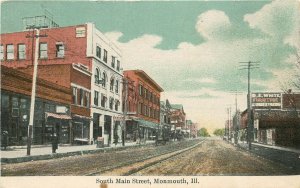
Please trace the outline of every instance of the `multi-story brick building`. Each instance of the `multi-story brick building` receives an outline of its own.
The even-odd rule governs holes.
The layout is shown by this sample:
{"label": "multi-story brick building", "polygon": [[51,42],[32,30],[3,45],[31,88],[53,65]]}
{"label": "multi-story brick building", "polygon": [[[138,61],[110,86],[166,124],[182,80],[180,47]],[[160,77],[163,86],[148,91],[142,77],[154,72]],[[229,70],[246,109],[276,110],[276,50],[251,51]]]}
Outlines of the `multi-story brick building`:
{"label": "multi-story brick building", "polygon": [[171,118],[171,124],[177,131],[181,131],[185,129],[186,125],[186,115],[183,108],[183,105],[179,104],[171,104]]}
{"label": "multi-story brick building", "polygon": [[[72,127],[70,112],[70,104],[72,100],[70,89],[39,78],[37,81],[36,100],[34,117],[33,138],[33,144],[46,144],[51,142],[51,138],[50,136],[55,130],[58,134],[60,143],[68,143],[72,142],[72,132],[71,125]],[[27,128],[29,123],[30,113],[30,100],[32,81],[32,76],[23,72],[2,66],[1,67],[1,131],[8,131],[9,145],[25,145],[27,138]]]}
{"label": "multi-story brick building", "polygon": [[[39,37],[38,54],[38,60],[39,68],[38,76],[42,76],[45,71],[52,68],[44,68],[50,65],[79,65],[85,73],[90,74],[90,80],[79,84],[84,89],[78,91],[85,93],[90,93],[89,104],[87,105],[91,108],[89,116],[91,121],[90,123],[87,142],[92,143],[98,137],[104,137],[104,141],[107,145],[113,142],[113,136],[121,138],[121,132],[120,123],[116,117],[122,114],[120,104],[122,104],[122,98],[121,96],[122,86],[121,82],[123,77],[121,66],[121,51],[111,42],[100,31],[95,28],[94,24],[88,23],[74,26],[49,28],[41,29],[39,33],[45,37]],[[36,35],[36,31],[29,30],[20,32],[1,34],[0,53],[1,64],[7,67],[14,68],[26,68],[33,65],[34,55],[34,46],[36,38],[32,37]],[[65,82],[63,76],[59,73],[63,73],[68,70],[60,70],[56,69],[55,72],[48,72],[48,80],[62,86],[70,87],[69,83]],[[77,76],[71,78],[71,83],[75,83]],[[76,87],[71,86],[75,94]],[[88,82],[90,87],[85,87]]]}
{"label": "multi-story brick building", "polygon": [[[157,130],[160,122],[160,94],[163,90],[157,83],[142,70],[125,70],[124,73],[124,77],[128,83],[127,98],[127,109],[129,118],[126,121],[126,138],[134,141],[141,140],[154,139]],[[125,93],[123,96],[126,97]]]}

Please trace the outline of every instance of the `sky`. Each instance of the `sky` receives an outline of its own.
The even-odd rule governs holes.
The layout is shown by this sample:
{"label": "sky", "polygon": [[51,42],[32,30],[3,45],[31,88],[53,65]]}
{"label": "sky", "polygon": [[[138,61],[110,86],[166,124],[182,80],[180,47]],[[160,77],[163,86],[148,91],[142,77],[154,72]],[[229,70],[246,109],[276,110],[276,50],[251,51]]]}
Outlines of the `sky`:
{"label": "sky", "polygon": [[251,92],[280,92],[285,87],[289,87],[288,83],[296,73],[295,71],[296,53],[300,54],[300,31],[299,0],[286,1],[194,1],[190,2],[178,1],[43,1],[7,1],[1,3],[1,33],[22,31],[22,18],[44,14],[45,9],[53,14],[53,19],[61,26],[67,26],[91,22],[95,24],[98,29],[120,47],[123,57],[122,61],[124,69],[142,69],[150,76],[163,88],[162,99],[168,99],[170,103],[183,105],[188,119],[198,123],[200,127],[205,127],[211,131],[217,128],[223,128],[225,121],[228,117],[227,108],[232,108],[231,113],[235,113],[235,90],[240,93],[237,97],[237,107],[241,110],[246,110],[247,71],[239,68],[241,62],[259,62],[259,68],[251,70]]}

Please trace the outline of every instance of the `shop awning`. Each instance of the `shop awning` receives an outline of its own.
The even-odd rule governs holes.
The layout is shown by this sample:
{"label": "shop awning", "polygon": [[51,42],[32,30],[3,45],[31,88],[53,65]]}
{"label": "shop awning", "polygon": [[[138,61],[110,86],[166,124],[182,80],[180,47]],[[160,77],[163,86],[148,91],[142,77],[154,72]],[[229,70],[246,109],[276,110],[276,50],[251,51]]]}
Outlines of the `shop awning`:
{"label": "shop awning", "polygon": [[154,129],[158,129],[159,125],[159,124],[148,121],[141,119],[136,119],[138,120],[134,120],[138,122],[139,126],[150,128]]}
{"label": "shop awning", "polygon": [[92,118],[88,116],[87,118],[87,116],[83,116],[75,114],[71,115],[75,118],[85,119],[88,120],[92,120]]}
{"label": "shop awning", "polygon": [[46,118],[50,117],[58,119],[71,120],[72,119],[70,115],[64,114],[59,114],[55,113],[45,112]]}

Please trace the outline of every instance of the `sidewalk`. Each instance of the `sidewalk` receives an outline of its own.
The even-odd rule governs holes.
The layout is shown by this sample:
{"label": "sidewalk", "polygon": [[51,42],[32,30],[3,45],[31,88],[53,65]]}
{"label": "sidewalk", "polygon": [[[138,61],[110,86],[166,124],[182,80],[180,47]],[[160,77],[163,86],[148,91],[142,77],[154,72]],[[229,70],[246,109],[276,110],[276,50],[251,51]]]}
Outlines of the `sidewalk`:
{"label": "sidewalk", "polygon": [[149,144],[153,144],[156,142],[154,141],[148,141],[144,144],[136,144],[135,142],[129,143],[125,143],[125,147],[123,147],[121,143],[120,143],[116,145],[113,144],[109,147],[100,148],[96,148],[96,145],[75,145],[77,146],[65,145],[59,146],[55,153],[53,155],[51,146],[37,147],[35,147],[31,148],[31,155],[27,157],[27,149],[23,147],[24,148],[18,148],[5,150],[1,150],[1,163],[14,163],[30,161],[38,160],[42,160],[56,158],[78,155],[80,155],[94,153],[107,151],[112,150],[121,150],[125,148],[141,146],[142,145]]}
{"label": "sidewalk", "polygon": [[[293,152],[299,154],[300,154],[300,149],[292,148],[278,146],[270,145],[263,144],[252,142],[252,145],[260,146],[263,147],[270,148],[283,151]],[[240,147],[247,148],[248,148],[248,143],[239,141],[239,143],[238,143]]]}

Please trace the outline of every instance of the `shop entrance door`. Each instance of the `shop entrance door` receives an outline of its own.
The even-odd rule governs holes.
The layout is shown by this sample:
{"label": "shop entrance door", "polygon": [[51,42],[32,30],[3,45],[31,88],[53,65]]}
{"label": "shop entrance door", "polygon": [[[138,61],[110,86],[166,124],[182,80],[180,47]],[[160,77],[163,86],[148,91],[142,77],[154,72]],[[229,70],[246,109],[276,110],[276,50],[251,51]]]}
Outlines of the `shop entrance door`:
{"label": "shop entrance door", "polygon": [[106,116],[105,114],[104,118],[104,122],[105,120],[104,125],[104,143],[109,146],[111,142],[111,131],[112,117],[110,116]]}

